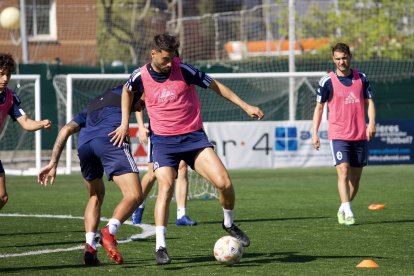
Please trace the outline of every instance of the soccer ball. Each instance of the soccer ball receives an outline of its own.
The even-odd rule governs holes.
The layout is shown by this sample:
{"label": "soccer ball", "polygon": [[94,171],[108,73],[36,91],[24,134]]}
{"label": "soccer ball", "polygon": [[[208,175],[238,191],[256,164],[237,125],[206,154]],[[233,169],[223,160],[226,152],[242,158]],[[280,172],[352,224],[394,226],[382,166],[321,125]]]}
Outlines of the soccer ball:
{"label": "soccer ball", "polygon": [[217,261],[226,265],[232,265],[238,262],[239,262],[242,257],[243,252],[243,248],[242,247],[237,239],[231,236],[224,236],[217,240],[214,247],[214,255]]}
{"label": "soccer ball", "polygon": [[6,29],[11,29],[9,30],[18,29],[20,25],[20,10],[14,7],[10,7],[3,9],[0,14],[0,26]]}

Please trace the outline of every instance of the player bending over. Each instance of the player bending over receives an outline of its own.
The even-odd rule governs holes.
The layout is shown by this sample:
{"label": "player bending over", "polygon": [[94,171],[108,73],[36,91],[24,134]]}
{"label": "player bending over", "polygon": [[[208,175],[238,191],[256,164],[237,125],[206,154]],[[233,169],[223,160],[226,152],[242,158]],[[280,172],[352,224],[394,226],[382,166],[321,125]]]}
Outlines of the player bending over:
{"label": "player bending over", "polygon": [[[99,261],[97,257],[96,243],[95,239],[100,220],[100,213],[105,193],[105,188],[103,180],[103,171],[107,176],[108,180],[113,180],[122,192],[123,198],[114,209],[112,217],[105,227],[101,229],[101,242],[109,257],[118,264],[123,263],[123,258],[117,247],[116,234],[122,224],[143,201],[142,193],[137,166],[131,153],[129,144],[126,140],[121,142],[121,147],[114,146],[108,133],[114,130],[121,122],[121,100],[122,86],[118,86],[91,101],[85,109],[61,129],[54,145],[50,163],[39,172],[38,181],[41,185],[47,185],[49,181],[53,184],[60,156],[69,136],[80,131],[78,142],[78,154],[80,161],[81,170],[89,196],[89,200],[85,210],[85,222],[86,240],[84,252],[84,265],[98,265]],[[132,101],[130,112],[136,111],[141,109],[140,95],[137,93]]]}

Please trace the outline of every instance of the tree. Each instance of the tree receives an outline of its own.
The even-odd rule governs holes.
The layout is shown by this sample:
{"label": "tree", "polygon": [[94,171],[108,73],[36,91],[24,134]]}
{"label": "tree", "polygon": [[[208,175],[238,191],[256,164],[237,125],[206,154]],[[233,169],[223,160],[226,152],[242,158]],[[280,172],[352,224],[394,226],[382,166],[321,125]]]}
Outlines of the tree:
{"label": "tree", "polygon": [[[151,0],[134,0],[130,1],[122,0],[101,0],[101,6],[99,6],[99,29],[98,36],[99,57],[106,62],[116,60],[120,60],[126,63],[138,64],[148,59],[148,52],[154,35],[165,31],[165,24],[168,17],[165,11],[158,9],[162,6],[160,1],[153,1],[156,6],[152,6]],[[169,1],[165,0],[165,6],[168,6]]]}

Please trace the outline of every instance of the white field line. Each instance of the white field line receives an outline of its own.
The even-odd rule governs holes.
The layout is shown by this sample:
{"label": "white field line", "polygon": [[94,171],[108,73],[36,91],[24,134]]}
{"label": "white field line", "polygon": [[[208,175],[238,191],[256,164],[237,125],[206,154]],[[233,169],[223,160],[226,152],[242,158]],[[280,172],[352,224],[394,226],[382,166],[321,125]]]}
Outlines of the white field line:
{"label": "white field line", "polygon": [[[43,254],[63,252],[76,250],[80,250],[84,248],[84,244],[79,246],[71,247],[67,248],[49,249],[44,250],[30,251],[21,253],[11,254],[0,254],[0,258],[5,258],[26,256]],[[132,236],[126,239],[122,240],[118,240],[118,243],[125,243],[137,240],[142,239],[155,235],[155,227],[151,225],[145,224],[133,225],[131,221],[126,221],[122,224],[132,225],[130,226],[139,227],[143,230],[141,234],[132,235]],[[85,217],[66,215],[61,215],[39,214],[1,214],[0,212],[0,217],[22,217],[41,218],[64,219],[79,219],[83,220]],[[102,217],[100,221],[109,221],[109,219]]]}

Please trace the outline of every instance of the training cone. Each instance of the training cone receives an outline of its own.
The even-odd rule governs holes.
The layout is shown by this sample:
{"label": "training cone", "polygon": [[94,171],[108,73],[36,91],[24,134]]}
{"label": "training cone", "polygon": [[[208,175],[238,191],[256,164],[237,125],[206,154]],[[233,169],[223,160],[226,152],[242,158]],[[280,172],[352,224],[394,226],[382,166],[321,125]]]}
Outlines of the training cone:
{"label": "training cone", "polygon": [[385,208],[385,204],[370,204],[368,207],[369,210],[380,210]]}
{"label": "training cone", "polygon": [[363,261],[359,263],[356,267],[359,268],[376,268],[380,266],[375,262],[372,260],[363,260]]}

